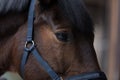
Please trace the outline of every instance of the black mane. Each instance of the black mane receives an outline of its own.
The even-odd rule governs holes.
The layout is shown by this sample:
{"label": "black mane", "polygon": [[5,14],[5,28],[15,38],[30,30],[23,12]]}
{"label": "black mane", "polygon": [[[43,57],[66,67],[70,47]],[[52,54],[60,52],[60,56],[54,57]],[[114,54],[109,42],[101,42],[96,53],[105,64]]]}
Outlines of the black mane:
{"label": "black mane", "polygon": [[64,16],[68,18],[69,21],[70,19],[70,21],[73,25],[75,27],[82,33],[85,33],[87,35],[93,35],[94,28],[93,27],[93,23],[84,5],[82,1],[80,0],[58,0],[59,5],[62,10],[63,10]]}
{"label": "black mane", "polygon": [[[60,11],[64,13],[63,14],[67,19],[68,20],[72,23],[72,25],[82,33],[86,35],[87,36],[92,37],[88,35],[93,35],[93,32],[94,30],[92,21],[82,1],[83,0],[51,0],[51,3],[50,4],[45,2],[49,1],[48,2],[50,1],[48,0],[39,0],[41,4],[40,3],[41,7],[49,8],[47,9],[49,9],[51,5],[53,5],[57,3],[58,3],[58,5],[61,9],[63,11]],[[28,7],[29,2],[26,2],[28,1],[30,0],[26,0],[26,1],[25,3],[24,0],[21,1],[24,1],[20,4],[23,4],[23,6],[27,5]],[[2,28],[0,31],[0,35],[1,33]],[[6,27],[4,27],[5,29],[6,31]],[[12,9],[11,7],[10,11]],[[16,0],[19,1],[20,1],[20,0]],[[6,1],[8,0],[4,0]],[[24,8],[23,9],[24,11]]]}

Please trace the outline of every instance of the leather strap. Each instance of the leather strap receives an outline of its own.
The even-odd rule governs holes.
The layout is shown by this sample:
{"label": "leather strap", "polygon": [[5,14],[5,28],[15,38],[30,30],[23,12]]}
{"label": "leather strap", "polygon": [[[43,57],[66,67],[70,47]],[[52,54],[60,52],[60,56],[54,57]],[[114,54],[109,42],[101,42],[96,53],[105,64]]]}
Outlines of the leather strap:
{"label": "leather strap", "polygon": [[31,0],[31,3],[29,8],[28,19],[28,29],[27,33],[28,31],[27,36],[27,41],[32,41],[33,35],[33,31],[34,19],[34,14],[35,16],[34,12],[35,13],[34,9],[35,11],[35,6],[36,0]]}
{"label": "leather strap", "polygon": [[[34,29],[33,31],[34,19],[34,12],[35,4],[36,0],[31,0],[31,1],[28,17],[28,27],[27,40],[25,44],[25,47],[24,52],[22,56],[21,66],[20,70],[21,68],[21,75],[24,80],[24,74],[25,76],[24,71],[26,62],[27,64],[28,57],[30,54],[31,53],[32,53],[39,63],[43,68],[50,76],[52,79],[53,80],[61,80],[61,77],[58,76],[48,64],[40,55],[35,47],[33,39],[33,33]],[[29,43],[30,45],[28,48]]]}
{"label": "leather strap", "polygon": [[86,73],[78,75],[73,76],[66,79],[64,80],[107,80],[106,76],[105,76],[104,72],[88,72],[90,73]]}
{"label": "leather strap", "polygon": [[[30,42],[32,41],[33,31],[34,19],[33,21],[34,16],[34,12],[35,4],[36,0],[31,0],[30,7],[29,7],[28,20],[28,27],[27,36],[27,40],[25,45],[26,45]],[[25,65],[27,61],[29,52],[31,50],[27,51],[26,48],[26,46],[23,54],[22,57],[21,66],[20,64],[21,70],[20,68],[21,72],[21,75],[24,79],[24,71]]]}
{"label": "leather strap", "polygon": [[32,51],[32,53],[36,59],[42,67],[49,75],[52,79],[53,80],[61,80],[61,79],[53,70],[43,58],[41,57],[36,48],[35,47]]}

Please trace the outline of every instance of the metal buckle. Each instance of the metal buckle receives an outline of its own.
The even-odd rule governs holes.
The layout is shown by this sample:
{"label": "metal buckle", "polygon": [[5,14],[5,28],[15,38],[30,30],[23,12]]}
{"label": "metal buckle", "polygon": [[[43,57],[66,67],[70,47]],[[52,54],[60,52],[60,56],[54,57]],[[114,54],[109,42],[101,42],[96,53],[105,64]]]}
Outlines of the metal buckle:
{"label": "metal buckle", "polygon": [[25,50],[30,51],[34,48],[35,44],[33,40],[29,41],[26,41],[25,46]]}

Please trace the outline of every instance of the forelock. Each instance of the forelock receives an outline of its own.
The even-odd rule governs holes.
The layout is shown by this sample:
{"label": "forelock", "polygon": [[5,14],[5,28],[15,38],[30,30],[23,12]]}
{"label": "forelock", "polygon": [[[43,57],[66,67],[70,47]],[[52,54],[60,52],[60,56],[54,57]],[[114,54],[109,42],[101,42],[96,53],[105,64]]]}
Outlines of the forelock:
{"label": "forelock", "polygon": [[24,9],[24,8],[28,6],[30,0],[0,0],[0,13],[5,13],[9,11],[20,11]]}

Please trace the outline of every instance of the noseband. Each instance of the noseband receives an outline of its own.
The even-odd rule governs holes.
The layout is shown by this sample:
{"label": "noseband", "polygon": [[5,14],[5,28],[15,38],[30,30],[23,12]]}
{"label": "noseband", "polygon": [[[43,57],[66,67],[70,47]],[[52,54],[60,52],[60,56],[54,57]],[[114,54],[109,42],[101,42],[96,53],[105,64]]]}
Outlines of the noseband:
{"label": "noseband", "polygon": [[[58,75],[57,74],[49,65],[41,56],[35,46],[35,44],[33,38],[33,34],[34,20],[34,14],[35,4],[36,0],[31,0],[29,11],[28,18],[28,28],[27,39],[25,44],[24,53],[23,53],[20,67],[21,75],[24,80],[24,71],[25,65],[27,62],[28,56],[29,58],[30,53],[35,57],[38,62],[49,75],[50,76],[52,80],[63,80],[62,77],[61,77]],[[89,72],[91,73],[87,73],[74,76],[70,77],[64,80],[107,80],[105,74],[102,72]]]}

